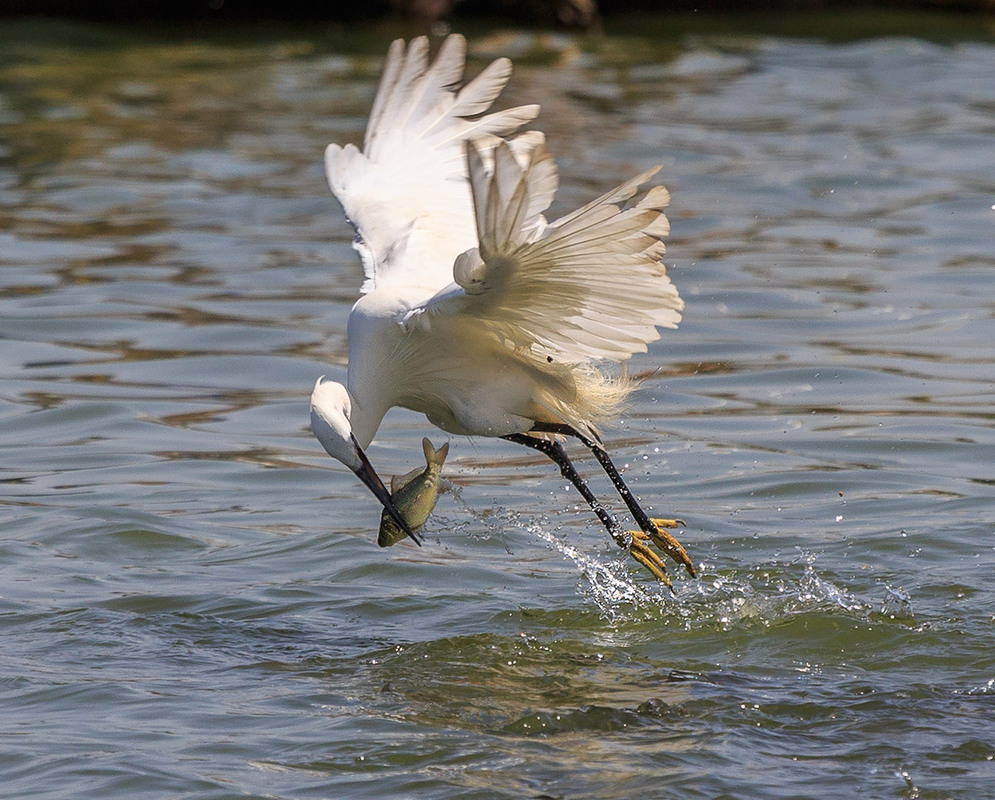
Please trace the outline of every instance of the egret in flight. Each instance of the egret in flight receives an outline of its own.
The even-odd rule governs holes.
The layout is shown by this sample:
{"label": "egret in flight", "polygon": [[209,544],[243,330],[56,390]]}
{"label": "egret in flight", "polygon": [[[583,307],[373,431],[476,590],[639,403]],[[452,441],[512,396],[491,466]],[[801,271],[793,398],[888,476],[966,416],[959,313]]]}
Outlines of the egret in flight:
{"label": "egret in flight", "polygon": [[[538,115],[537,104],[490,111],[511,75],[511,61],[500,58],[463,86],[466,42],[462,36],[450,34],[431,63],[427,38],[391,44],[361,150],[353,145],[329,145],[324,156],[328,183],[354,228],[366,279],[348,320],[347,387],[320,377],[311,396],[311,428],[327,452],[356,472],[415,543],[420,539],[405,522],[365,454],[388,409],[398,405],[424,414],[432,424],[454,435],[500,437],[546,454],[580,492],[616,542],[669,586],[664,564],[650,542],[694,574],[692,562],[668,529],[683,525],[679,520],[651,520],[624,482],[601,442],[597,425],[614,416],[633,385],[624,377],[611,377],[604,366],[621,363],[659,337],[658,327],[676,328],[684,306],[661,261],[669,225],[663,211],[670,199],[663,185],[640,190],[659,168],[648,170],[553,223],[543,217],[558,186],[557,168],[540,132],[518,130]],[[628,533],[594,495],[573,466],[562,444],[564,437],[578,438],[599,461],[641,530]]]}

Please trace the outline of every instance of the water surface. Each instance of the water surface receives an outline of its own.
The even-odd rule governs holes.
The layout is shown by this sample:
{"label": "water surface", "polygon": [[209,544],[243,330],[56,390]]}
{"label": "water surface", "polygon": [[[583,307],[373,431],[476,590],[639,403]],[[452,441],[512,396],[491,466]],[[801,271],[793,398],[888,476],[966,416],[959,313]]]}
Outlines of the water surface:
{"label": "water surface", "polygon": [[[446,473],[459,487],[441,499],[424,548],[374,546],[380,510],[351,474],[330,461],[307,431],[307,398],[317,375],[344,376],[346,318],[362,278],[348,227],[323,183],[323,145],[360,139],[387,37],[352,45],[277,31],[219,43],[104,29],[8,27],[0,60],[0,629],[0,763],[10,797],[689,798],[984,797],[995,783],[995,365],[995,80],[995,48],[986,42],[934,43],[896,35],[846,43],[751,35],[665,41],[612,36],[595,43],[514,33],[475,37],[473,70],[502,53],[519,60],[508,102],[537,102],[561,171],[560,212],[657,162],[674,197],[668,267],[688,305],[685,321],[634,361],[633,371],[658,369],[605,437],[646,505],[688,520],[684,541],[701,568],[698,581],[678,577],[673,599],[616,549],[550,464],[505,442],[454,439]],[[421,437],[447,438],[414,413],[393,411],[369,453],[384,476],[418,464]],[[584,460],[597,492],[611,489]]]}

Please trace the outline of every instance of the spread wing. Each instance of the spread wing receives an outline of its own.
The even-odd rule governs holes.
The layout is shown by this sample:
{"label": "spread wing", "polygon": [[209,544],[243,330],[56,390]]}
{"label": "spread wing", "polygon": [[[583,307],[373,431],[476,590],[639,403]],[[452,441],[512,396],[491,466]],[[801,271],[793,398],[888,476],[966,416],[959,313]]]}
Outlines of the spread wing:
{"label": "spread wing", "polygon": [[425,306],[408,314],[407,324],[472,325],[476,331],[483,329],[516,351],[541,363],[582,364],[605,360],[624,361],[659,337],[658,327],[676,327],[684,305],[661,263],[665,248],[661,240],[670,230],[663,210],[670,200],[666,188],[656,185],[623,208],[619,204],[632,200],[658,169],[649,170],[553,223],[545,224],[540,215],[551,201],[550,170],[556,178],[550,154],[542,142],[527,152],[501,142],[488,157],[470,143],[466,154],[474,201],[478,246],[459,255],[454,266],[455,283],[435,295]]}
{"label": "spread wing", "polygon": [[512,134],[538,114],[539,106],[531,105],[485,114],[511,77],[511,61],[499,58],[462,89],[466,45],[464,37],[453,34],[445,40],[434,62],[429,65],[427,37],[415,38],[406,49],[402,39],[392,42],[368,124],[362,152],[353,145],[329,144],[324,158],[329,186],[357,232],[355,246],[362,258],[366,278],[362,292],[386,285],[420,286],[434,292],[452,281],[452,261],[461,252],[477,244],[464,150],[466,141],[477,139],[484,154],[498,142],[497,137]]}

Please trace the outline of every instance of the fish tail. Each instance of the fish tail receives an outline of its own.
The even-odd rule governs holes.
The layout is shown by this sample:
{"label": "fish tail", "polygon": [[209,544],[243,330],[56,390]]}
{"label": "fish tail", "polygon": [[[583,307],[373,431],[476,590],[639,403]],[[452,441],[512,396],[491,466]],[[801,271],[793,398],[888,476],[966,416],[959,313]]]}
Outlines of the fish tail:
{"label": "fish tail", "polygon": [[447,457],[449,450],[449,444],[448,440],[437,449],[434,448],[428,438],[423,438],[422,444],[427,465],[436,466],[441,469]]}

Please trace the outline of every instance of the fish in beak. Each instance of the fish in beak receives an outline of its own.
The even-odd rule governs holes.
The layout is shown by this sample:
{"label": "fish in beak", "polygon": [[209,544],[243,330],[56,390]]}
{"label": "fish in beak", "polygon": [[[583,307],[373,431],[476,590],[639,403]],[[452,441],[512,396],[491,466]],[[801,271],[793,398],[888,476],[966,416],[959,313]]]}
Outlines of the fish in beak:
{"label": "fish in beak", "polygon": [[389,492],[369,461],[366,455],[353,438],[353,443],[361,463],[359,467],[354,469],[355,474],[364,483],[383,505],[385,510],[401,530],[417,544],[421,547],[421,539],[410,527],[395,504]]}
{"label": "fish in beak", "polygon": [[384,484],[376,472],[353,433],[350,420],[352,401],[347,389],[342,384],[326,380],[323,375],[316,383],[311,398],[310,414],[312,431],[327,453],[349,467],[370,490],[383,506],[392,519],[404,533],[420,546],[422,541],[413,531],[401,514]]}

